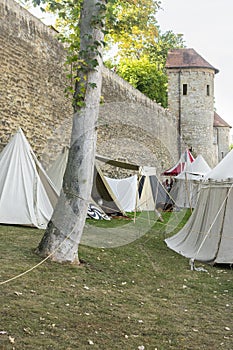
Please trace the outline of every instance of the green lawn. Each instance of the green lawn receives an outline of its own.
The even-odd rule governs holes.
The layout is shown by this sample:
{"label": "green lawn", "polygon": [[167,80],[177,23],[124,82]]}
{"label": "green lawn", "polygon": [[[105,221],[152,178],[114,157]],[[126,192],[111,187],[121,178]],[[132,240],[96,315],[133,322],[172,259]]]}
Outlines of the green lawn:
{"label": "green lawn", "polygon": [[[188,216],[181,221],[177,214],[165,213],[163,223],[157,221],[153,226],[153,220],[144,218],[146,225],[136,226],[135,235],[131,234],[133,221],[124,219],[98,222],[88,220],[79,254],[82,263],[79,267],[46,262],[21,277],[1,285],[0,349],[23,350],[29,349],[78,350],[94,349],[105,350],[167,350],[171,349],[182,350],[199,350],[203,349],[216,350],[233,350],[233,294],[232,271],[227,265],[214,267],[197,263],[196,266],[204,266],[207,272],[191,271],[188,260],[167,248],[163,239],[171,234],[175,226],[177,232]],[[0,281],[3,282],[33,267],[42,260],[33,253],[44,232],[37,229],[1,225],[0,230],[0,253],[1,264]],[[132,236],[127,244],[127,232]]]}

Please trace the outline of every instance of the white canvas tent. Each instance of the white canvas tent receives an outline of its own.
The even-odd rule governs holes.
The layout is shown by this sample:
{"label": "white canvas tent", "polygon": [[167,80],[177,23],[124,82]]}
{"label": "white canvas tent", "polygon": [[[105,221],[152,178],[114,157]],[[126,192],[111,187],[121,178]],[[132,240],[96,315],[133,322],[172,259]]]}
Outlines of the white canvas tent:
{"label": "white canvas tent", "polygon": [[[99,166],[96,161],[94,172],[93,185],[91,195],[93,202],[97,204],[105,213],[110,215],[115,214],[123,214],[136,210],[145,211],[155,211],[157,205],[159,204],[164,205],[168,195],[163,186],[159,181],[156,175],[156,169],[151,167],[143,167],[122,161],[115,160],[98,155],[97,154],[96,160],[106,164],[136,172],[138,174],[122,179],[115,179],[104,176]],[[62,180],[67,160],[68,149],[65,149],[58,157],[48,170],[48,173],[53,182],[57,184],[58,191],[60,192],[62,185]]]}
{"label": "white canvas tent", "polygon": [[14,224],[34,226],[42,229],[46,228],[47,224],[51,217],[57,200],[58,194],[53,184],[40,163],[37,159],[28,142],[22,130],[19,129],[2,151],[0,155],[0,223],[9,224]]}
{"label": "white canvas tent", "polygon": [[68,149],[69,148],[65,147],[55,160],[50,166],[47,171],[47,173],[49,177],[52,181],[56,188],[58,192],[59,193],[60,193],[62,186],[63,178],[65,171],[68,158]]}
{"label": "white canvas tent", "polygon": [[154,211],[157,209],[163,209],[166,203],[170,198],[164,187],[161,183],[157,177],[156,172],[156,168],[150,167],[142,167],[140,171],[141,175],[139,185],[139,194],[138,209],[142,211]]}
{"label": "white canvas tent", "polygon": [[137,191],[138,187],[137,180],[137,175],[134,175],[129,177],[121,179],[117,179],[111,178],[104,176],[107,181],[111,189],[121,206],[125,212],[131,212],[135,210],[136,209],[137,201]]}
{"label": "white canvas tent", "polygon": [[182,230],[172,237],[165,240],[167,246],[185,257],[200,261],[211,263],[218,263],[233,264],[233,233],[232,229],[233,225],[233,193],[232,189],[233,185],[233,150],[226,155],[226,156],[214,169],[207,174],[203,183],[194,212]]}
{"label": "white canvas tent", "polygon": [[205,160],[202,155],[198,155],[196,159],[191,163],[189,163],[184,171],[174,178],[174,183],[170,194],[174,201],[176,206],[180,208],[195,208],[196,203],[201,185],[203,179],[206,174],[210,172],[211,169]]}

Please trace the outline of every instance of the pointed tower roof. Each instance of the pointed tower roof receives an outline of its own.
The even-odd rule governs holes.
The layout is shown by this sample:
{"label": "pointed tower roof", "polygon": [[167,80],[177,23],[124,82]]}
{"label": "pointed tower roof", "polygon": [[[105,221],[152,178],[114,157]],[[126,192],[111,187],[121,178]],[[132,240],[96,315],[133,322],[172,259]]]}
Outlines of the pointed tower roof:
{"label": "pointed tower roof", "polygon": [[170,69],[185,68],[206,68],[211,69],[215,71],[215,74],[219,72],[219,70],[214,67],[207,62],[204,58],[197,53],[194,49],[190,48],[186,48],[182,49],[173,49],[168,51],[167,61],[166,64],[166,68]]}

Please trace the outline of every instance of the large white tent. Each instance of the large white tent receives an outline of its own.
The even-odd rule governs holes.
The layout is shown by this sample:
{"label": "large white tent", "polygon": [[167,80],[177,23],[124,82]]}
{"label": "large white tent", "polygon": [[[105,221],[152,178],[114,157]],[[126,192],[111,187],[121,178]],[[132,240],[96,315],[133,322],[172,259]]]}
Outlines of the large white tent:
{"label": "large white tent", "polygon": [[196,203],[200,189],[202,181],[205,175],[211,171],[210,167],[202,155],[198,155],[196,159],[191,163],[187,165],[186,169],[174,178],[174,183],[170,194],[174,201],[176,206],[182,208],[195,208]]}
{"label": "large white tent", "polygon": [[233,193],[232,189],[233,185],[233,149],[225,157],[216,167],[205,176],[205,180],[202,185],[196,206],[192,215],[184,227],[175,235],[165,240],[167,246],[185,257],[200,261],[211,263],[220,263],[233,264],[233,214]]}
{"label": "large white tent", "polygon": [[58,197],[58,194],[55,187],[40,163],[37,159],[28,142],[22,130],[19,129],[2,151],[0,155],[0,223],[9,224],[14,224],[34,226],[42,229],[46,228],[47,224],[51,217]]}

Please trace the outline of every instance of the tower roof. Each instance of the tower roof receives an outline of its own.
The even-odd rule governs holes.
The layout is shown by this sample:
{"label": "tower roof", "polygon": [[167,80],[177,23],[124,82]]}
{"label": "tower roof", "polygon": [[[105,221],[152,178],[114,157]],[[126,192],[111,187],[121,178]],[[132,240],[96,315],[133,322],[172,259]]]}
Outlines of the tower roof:
{"label": "tower roof", "polygon": [[214,113],[214,127],[227,127],[231,128],[231,126],[225,121],[215,112]]}
{"label": "tower roof", "polygon": [[206,68],[214,70],[216,74],[220,71],[211,65],[193,49],[191,48],[185,48],[183,49],[173,49],[168,51],[167,61],[166,64],[166,68],[171,69],[176,68]]}

